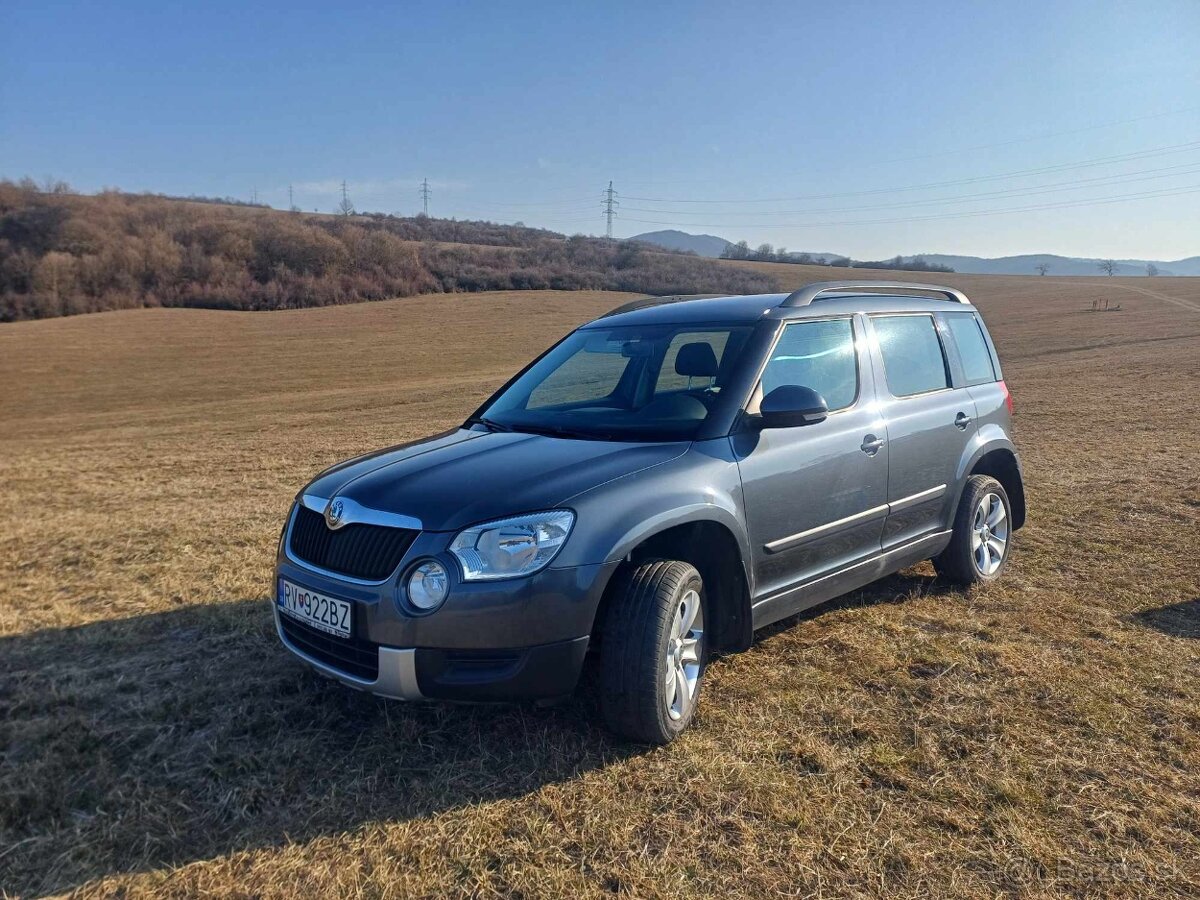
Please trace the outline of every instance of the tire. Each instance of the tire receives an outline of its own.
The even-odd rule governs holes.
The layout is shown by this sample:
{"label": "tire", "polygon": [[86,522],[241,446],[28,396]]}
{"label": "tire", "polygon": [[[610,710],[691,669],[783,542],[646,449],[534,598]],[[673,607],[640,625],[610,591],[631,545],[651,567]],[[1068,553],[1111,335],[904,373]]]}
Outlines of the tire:
{"label": "tire", "polygon": [[670,742],[687,727],[695,713],[708,655],[704,629],[706,600],[701,577],[695,567],[682,561],[651,560],[628,570],[616,584],[602,624],[598,699],[606,726],[615,734],[638,742],[661,745]]}
{"label": "tire", "polygon": [[1011,551],[1013,534],[1011,504],[1003,486],[993,477],[974,474],[968,478],[956,511],[951,541],[944,551],[932,560],[939,576],[962,586],[987,583],[997,580],[1006,568]]}

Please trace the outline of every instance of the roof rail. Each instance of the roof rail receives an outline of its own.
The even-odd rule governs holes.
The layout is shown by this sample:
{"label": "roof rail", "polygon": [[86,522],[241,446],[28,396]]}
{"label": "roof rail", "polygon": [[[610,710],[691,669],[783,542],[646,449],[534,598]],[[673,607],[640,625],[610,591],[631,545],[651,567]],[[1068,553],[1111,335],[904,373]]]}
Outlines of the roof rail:
{"label": "roof rail", "polygon": [[875,280],[857,281],[846,280],[811,283],[787,296],[780,305],[781,308],[792,308],[808,306],[821,295],[833,293],[862,293],[886,295],[901,294],[913,294],[921,296],[931,296],[957,303],[966,304],[971,303],[962,292],[951,287],[907,282]]}
{"label": "roof rail", "polygon": [[605,313],[598,318],[606,318],[641,309],[690,300],[701,299],[711,299],[726,296],[722,294],[703,294],[681,295],[657,295],[644,297],[628,302]]}

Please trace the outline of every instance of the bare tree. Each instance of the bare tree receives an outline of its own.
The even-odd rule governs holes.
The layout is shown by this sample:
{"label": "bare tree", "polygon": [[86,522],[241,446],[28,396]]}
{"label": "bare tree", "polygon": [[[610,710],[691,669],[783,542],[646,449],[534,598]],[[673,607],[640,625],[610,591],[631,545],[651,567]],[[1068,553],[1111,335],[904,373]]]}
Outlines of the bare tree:
{"label": "bare tree", "polygon": [[722,254],[722,258],[740,260],[748,259],[750,255],[750,250],[747,241],[743,240],[734,244],[730,244],[726,246]]}
{"label": "bare tree", "polygon": [[1148,263],[1146,266],[1146,274],[1151,277],[1158,276],[1160,273],[1158,267],[1153,263]]}
{"label": "bare tree", "polygon": [[1041,263],[1037,265],[1036,264],[1035,269],[1040,276],[1045,276],[1049,269],[1049,265],[1045,263]]}
{"label": "bare tree", "polygon": [[1113,259],[1107,259],[1102,261],[1098,264],[1098,268],[1105,272],[1110,277],[1114,275],[1119,265]]}

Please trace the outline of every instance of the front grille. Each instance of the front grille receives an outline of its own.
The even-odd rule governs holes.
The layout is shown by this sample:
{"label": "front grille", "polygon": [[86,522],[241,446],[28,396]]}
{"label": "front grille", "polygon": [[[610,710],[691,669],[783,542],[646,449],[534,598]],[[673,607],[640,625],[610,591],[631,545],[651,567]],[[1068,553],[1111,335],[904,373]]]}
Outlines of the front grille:
{"label": "front grille", "polygon": [[295,557],[316,567],[363,580],[380,581],[388,577],[398,566],[403,556],[418,534],[415,530],[357,523],[346,525],[335,531],[328,528],[321,514],[299,504],[290,539],[290,550]]}
{"label": "front grille", "polygon": [[304,624],[281,612],[279,618],[282,630],[288,642],[306,655],[333,668],[366,681],[375,681],[378,677],[378,644],[358,637],[341,638],[330,635]]}

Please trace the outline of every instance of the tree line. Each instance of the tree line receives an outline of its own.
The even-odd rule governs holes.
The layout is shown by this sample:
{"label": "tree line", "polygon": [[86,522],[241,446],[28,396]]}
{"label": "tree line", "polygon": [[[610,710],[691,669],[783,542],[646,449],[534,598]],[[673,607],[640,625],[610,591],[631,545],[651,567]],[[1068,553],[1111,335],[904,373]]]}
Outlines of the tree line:
{"label": "tree line", "polygon": [[906,260],[900,254],[889,260],[870,261],[856,260],[842,256],[815,256],[806,252],[789,252],[785,247],[775,248],[770,243],[764,243],[753,249],[744,240],[734,244],[729,244],[721,254],[721,258],[726,259],[852,268],[880,269],[950,273],[955,271],[952,267],[928,262],[919,256]]}
{"label": "tree line", "polygon": [[40,186],[30,181],[0,180],[0,322],[138,307],[169,306],[256,310],[311,307],[431,293],[497,290],[610,290],[653,294],[770,292],[779,287],[771,276],[705,260],[607,240],[494,223],[380,215],[323,216],[258,207],[107,191],[93,196],[76,194],[60,182]]}

